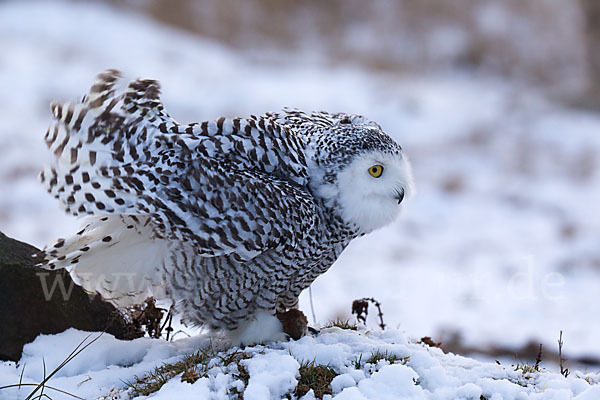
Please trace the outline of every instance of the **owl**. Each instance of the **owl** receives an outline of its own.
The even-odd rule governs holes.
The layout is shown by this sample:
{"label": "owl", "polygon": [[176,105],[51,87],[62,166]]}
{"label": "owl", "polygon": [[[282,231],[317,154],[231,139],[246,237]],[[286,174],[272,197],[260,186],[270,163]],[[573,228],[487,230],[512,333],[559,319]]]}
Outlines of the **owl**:
{"label": "owl", "polygon": [[358,115],[321,112],[306,113],[290,109],[258,116],[181,124],[170,117],[161,104],[159,83],[145,78],[127,82],[117,70],[109,70],[101,73],[81,103],[51,104],[53,119],[44,139],[55,160],[39,174],[46,188],[68,214],[84,217],[82,229],[68,239],[59,239],[39,254],[41,266],[48,269],[67,268],[75,281],[87,291],[98,293],[121,308],[140,303],[149,296],[170,299],[185,323],[228,333],[235,343],[258,342],[280,337],[282,327],[274,314],[297,307],[299,294],[319,276],[328,270],[351,240],[393,222],[413,188],[410,164],[401,148],[378,124]]}

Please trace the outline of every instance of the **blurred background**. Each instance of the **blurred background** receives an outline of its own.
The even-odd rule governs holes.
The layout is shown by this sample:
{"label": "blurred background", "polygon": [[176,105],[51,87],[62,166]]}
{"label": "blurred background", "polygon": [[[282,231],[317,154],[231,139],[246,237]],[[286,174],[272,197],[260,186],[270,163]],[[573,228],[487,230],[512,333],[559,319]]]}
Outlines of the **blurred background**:
{"label": "blurred background", "polygon": [[[309,318],[323,324],[336,317],[349,318],[352,299],[372,296],[381,302],[386,325],[404,330],[412,337],[432,336],[447,350],[494,359],[521,360],[535,357],[540,342],[551,360],[561,329],[567,363],[582,369],[598,369],[600,357],[600,234],[600,2],[592,0],[361,0],[277,0],[0,1],[0,232],[38,246],[75,232],[80,222],[65,215],[37,181],[37,173],[49,158],[42,139],[49,120],[51,100],[76,100],[86,93],[96,74],[108,67],[122,69],[129,77],[149,77],[162,81],[164,105],[176,120],[188,122],[261,113],[286,107],[362,114],[376,121],[403,146],[413,163],[418,192],[396,224],[354,242],[327,274],[319,278],[312,287],[314,316],[305,292],[300,303]],[[378,330],[374,309],[367,323]]]}

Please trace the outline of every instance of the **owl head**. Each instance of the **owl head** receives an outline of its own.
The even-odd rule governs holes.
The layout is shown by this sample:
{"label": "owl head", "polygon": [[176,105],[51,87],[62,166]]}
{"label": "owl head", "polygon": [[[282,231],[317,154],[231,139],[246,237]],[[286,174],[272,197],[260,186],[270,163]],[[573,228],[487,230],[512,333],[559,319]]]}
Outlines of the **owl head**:
{"label": "owl head", "polygon": [[340,119],[338,123],[312,138],[312,145],[309,151],[311,181],[310,185],[315,195],[324,199],[327,206],[348,224],[356,228],[359,234],[365,234],[391,223],[399,215],[405,200],[414,192],[411,166],[401,147],[390,137],[383,132],[380,126],[361,117],[349,116]]}

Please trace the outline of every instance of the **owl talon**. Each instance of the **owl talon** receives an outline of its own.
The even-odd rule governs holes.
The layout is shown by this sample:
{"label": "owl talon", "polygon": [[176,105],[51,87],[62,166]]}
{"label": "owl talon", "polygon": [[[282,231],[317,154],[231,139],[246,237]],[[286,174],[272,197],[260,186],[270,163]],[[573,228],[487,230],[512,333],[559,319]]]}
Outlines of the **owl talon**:
{"label": "owl talon", "polygon": [[307,329],[308,329],[308,333],[314,336],[318,336],[316,335],[320,334],[320,330],[317,329],[309,326]]}

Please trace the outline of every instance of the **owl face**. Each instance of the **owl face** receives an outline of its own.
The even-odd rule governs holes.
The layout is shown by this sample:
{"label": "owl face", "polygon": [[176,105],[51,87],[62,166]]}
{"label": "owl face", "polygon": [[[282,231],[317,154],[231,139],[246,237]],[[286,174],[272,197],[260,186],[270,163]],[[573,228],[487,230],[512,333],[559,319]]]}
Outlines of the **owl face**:
{"label": "owl face", "polygon": [[356,224],[359,228],[361,233],[367,233],[391,223],[401,211],[404,200],[412,194],[413,190],[412,175],[409,162],[402,153],[390,153],[378,151],[371,151],[356,156],[346,167],[339,172],[337,178],[338,203],[342,218],[347,222]]}
{"label": "owl face", "polygon": [[310,187],[314,195],[325,200],[325,205],[341,217],[348,225],[356,227],[359,234],[365,234],[391,223],[400,212],[404,201],[413,193],[413,180],[410,164],[401,147],[377,125],[361,119],[355,123],[339,124],[324,131],[310,142],[306,150],[310,180]]}

